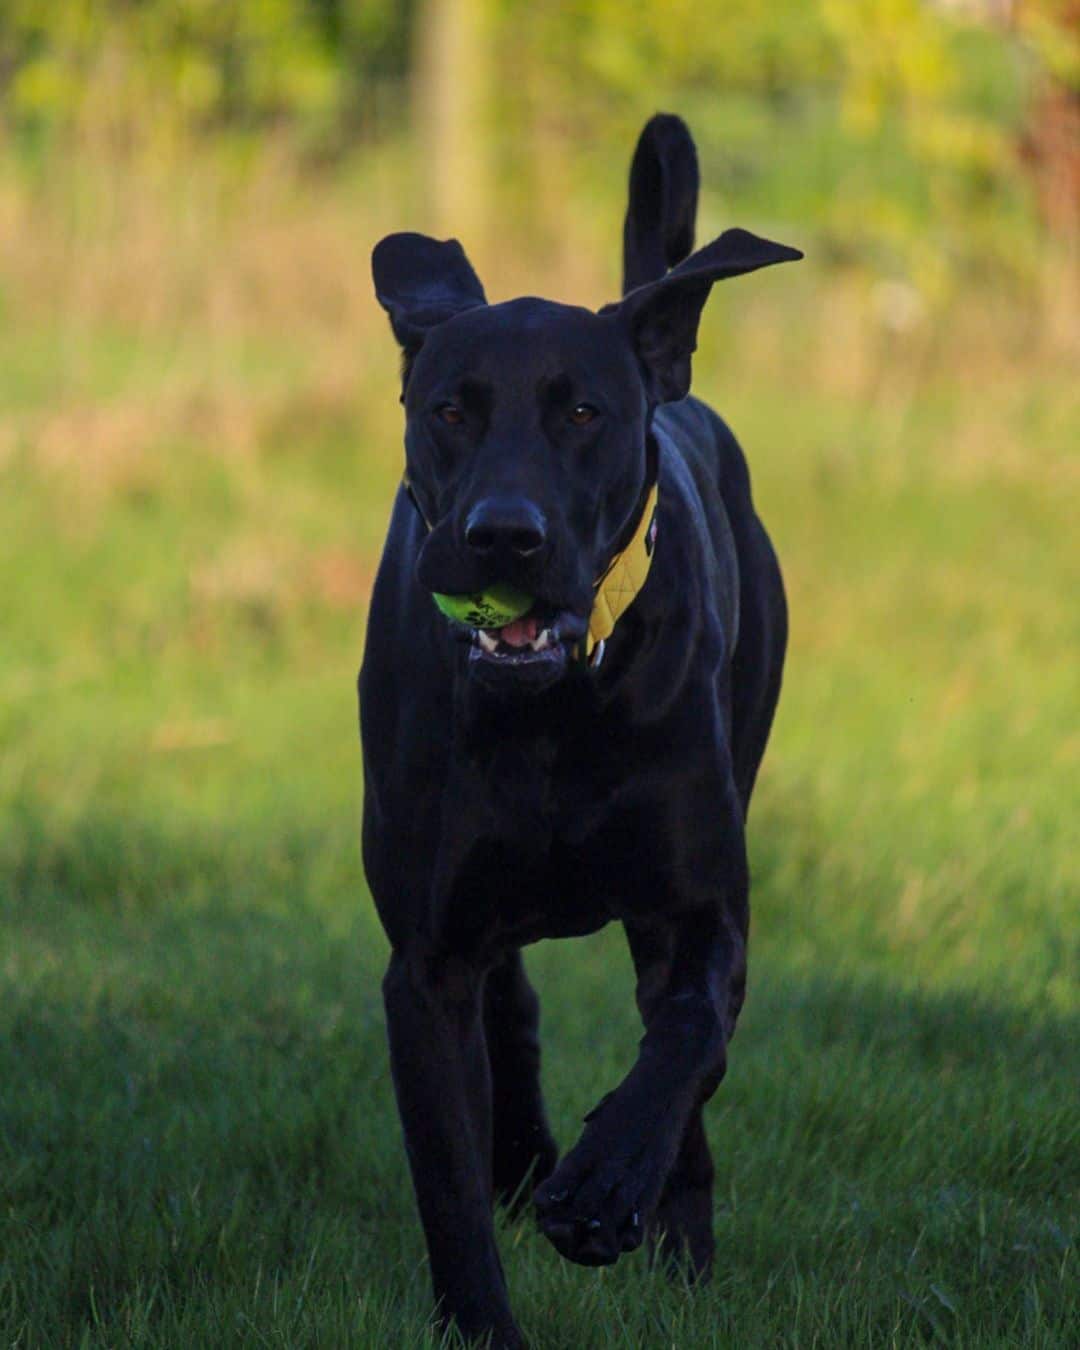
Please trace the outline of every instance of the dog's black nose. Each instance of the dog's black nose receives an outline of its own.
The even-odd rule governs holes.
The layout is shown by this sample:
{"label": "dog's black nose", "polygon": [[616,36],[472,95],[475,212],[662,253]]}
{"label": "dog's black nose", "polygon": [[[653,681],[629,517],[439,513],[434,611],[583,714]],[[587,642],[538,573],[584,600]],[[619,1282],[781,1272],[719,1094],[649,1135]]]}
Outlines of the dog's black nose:
{"label": "dog's black nose", "polygon": [[485,556],[498,552],[505,552],[520,558],[528,558],[540,550],[547,540],[547,522],[542,512],[530,502],[521,498],[485,498],[474,506],[467,517],[465,531],[465,542],[472,551]]}

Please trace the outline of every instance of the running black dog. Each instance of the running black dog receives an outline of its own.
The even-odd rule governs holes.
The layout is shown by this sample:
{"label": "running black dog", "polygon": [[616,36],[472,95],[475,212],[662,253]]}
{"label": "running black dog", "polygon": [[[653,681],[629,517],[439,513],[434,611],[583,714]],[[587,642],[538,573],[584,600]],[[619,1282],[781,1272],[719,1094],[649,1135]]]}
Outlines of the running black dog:
{"label": "running black dog", "polygon": [[[386,237],[373,252],[374,287],[403,350],[406,466],[372,600],[360,692],[366,790],[363,834],[366,875],[394,951],[384,985],[394,1083],[441,1316],[500,1347],[520,1346],[492,1229],[492,1199],[514,1197],[531,1178],[540,1227],[564,1256],[586,1265],[610,1263],[649,1236],[658,1253],[705,1276],[712,1260],[712,1165],[701,1110],[719,1083],[744,993],[748,907],[745,816],[779,692],[787,628],[779,565],[752,504],[747,464],[721,418],[688,394],[698,321],[714,282],[802,255],[736,228],[691,254],[699,175],[693,142],[680,119],[661,114],[645,126],[631,166],[623,300],[596,312],[529,297],[491,306],[460,245],[409,233]],[[637,1000],[646,1030],[634,1068],[588,1115],[583,1135],[561,1162],[545,1116],[539,1076],[538,1005],[519,952],[526,943],[593,932],[614,919],[623,923],[637,973]],[[435,607],[432,592],[465,597],[508,586],[534,599],[526,612],[457,624]]]}

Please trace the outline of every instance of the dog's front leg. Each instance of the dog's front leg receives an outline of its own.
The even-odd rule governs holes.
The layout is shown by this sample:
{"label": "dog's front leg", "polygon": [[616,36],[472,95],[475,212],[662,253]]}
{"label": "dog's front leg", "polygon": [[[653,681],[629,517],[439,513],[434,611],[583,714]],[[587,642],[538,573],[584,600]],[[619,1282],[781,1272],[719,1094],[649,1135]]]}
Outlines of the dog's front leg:
{"label": "dog's front leg", "polygon": [[482,1021],[483,974],[460,959],[394,955],[385,978],[384,989],[394,1083],[420,1213],[426,1236],[435,1297],[440,1317],[470,1338],[491,1335],[491,1345],[499,1350],[518,1350],[524,1343],[510,1313],[505,1281],[495,1241],[491,1210],[490,1080]]}
{"label": "dog's front leg", "polygon": [[725,1071],[727,1046],[741,1002],[745,971],[745,902],[666,918],[664,947],[670,951],[670,960],[650,964],[648,977],[654,986],[640,1000],[647,1010],[646,1029],[635,1065],[622,1083],[589,1114],[581,1139],[534,1195],[542,1230],[565,1257],[587,1265],[607,1264],[640,1244],[697,1109],[714,1091]]}

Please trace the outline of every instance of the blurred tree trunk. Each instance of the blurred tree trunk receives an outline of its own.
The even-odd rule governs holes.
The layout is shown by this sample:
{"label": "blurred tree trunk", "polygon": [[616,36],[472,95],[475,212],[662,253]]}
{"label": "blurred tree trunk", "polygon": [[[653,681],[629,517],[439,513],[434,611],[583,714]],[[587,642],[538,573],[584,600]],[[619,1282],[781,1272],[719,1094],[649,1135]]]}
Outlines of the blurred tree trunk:
{"label": "blurred tree trunk", "polygon": [[[1056,64],[1045,60],[1034,105],[1021,151],[1034,172],[1040,210],[1046,225],[1056,235],[1073,241],[1080,232],[1080,72],[1076,68],[1075,46],[1080,29],[1080,0],[1059,0],[1052,19],[1059,25],[1062,56]],[[1066,75],[1065,45],[1070,36],[1075,50]],[[1043,32],[1054,32],[1048,22]]]}
{"label": "blurred tree trunk", "polygon": [[1059,0],[1051,6],[1029,2],[1015,7],[1017,19],[1043,21],[1036,30],[1041,41],[1042,70],[1032,109],[1020,149],[1033,179],[1040,214],[1050,234],[1060,246],[1049,255],[1045,271],[1044,306],[1048,330],[1053,338],[1068,342],[1080,336],[1076,305],[1080,296],[1080,78],[1078,38],[1080,31],[1080,0]]}
{"label": "blurred tree trunk", "polygon": [[412,98],[423,182],[430,185],[429,218],[432,229],[461,238],[467,250],[482,251],[490,229],[492,188],[490,122],[493,69],[493,29],[492,0],[428,0],[420,7],[417,18],[412,82]]}

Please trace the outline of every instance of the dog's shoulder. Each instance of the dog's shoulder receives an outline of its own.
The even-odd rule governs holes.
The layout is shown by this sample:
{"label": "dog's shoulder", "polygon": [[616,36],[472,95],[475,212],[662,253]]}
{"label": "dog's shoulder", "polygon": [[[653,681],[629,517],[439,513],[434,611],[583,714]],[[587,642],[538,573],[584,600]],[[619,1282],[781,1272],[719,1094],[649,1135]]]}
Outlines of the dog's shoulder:
{"label": "dog's shoulder", "polygon": [[715,487],[728,505],[740,496],[750,497],[750,479],[746,458],[733,432],[725,420],[705,402],[692,395],[677,403],[665,405],[657,411],[657,423],[672,445],[687,462],[696,478]]}
{"label": "dog's shoulder", "polygon": [[670,481],[683,501],[678,505],[683,517],[683,528],[691,527],[693,520],[700,520],[713,551],[726,552],[736,521],[752,509],[746,460],[736,438],[721,417],[704,402],[691,396],[679,402],[663,406],[657,412],[654,425],[662,460],[668,463]]}

